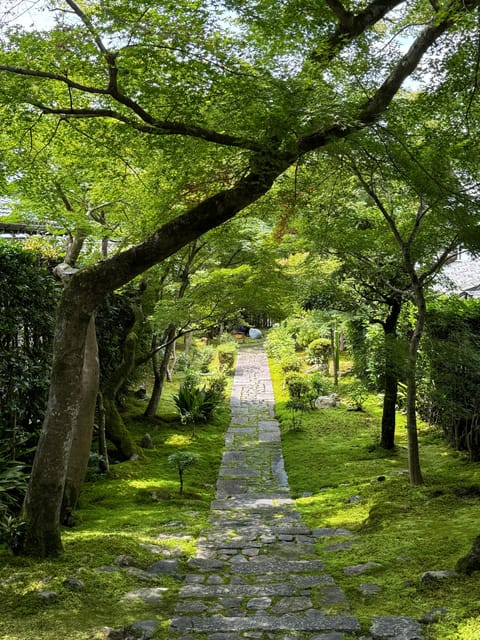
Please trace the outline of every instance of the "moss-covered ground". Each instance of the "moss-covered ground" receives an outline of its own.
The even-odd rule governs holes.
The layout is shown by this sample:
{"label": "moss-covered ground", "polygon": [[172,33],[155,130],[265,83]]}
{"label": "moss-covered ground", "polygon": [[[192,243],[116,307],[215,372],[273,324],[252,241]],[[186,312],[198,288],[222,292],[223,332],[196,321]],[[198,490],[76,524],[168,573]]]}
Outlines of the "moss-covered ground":
{"label": "moss-covered ground", "polygon": [[[397,424],[396,449],[390,453],[379,448],[381,408],[377,397],[369,397],[364,412],[353,412],[348,409],[348,378],[339,384],[339,394],[344,401],[339,408],[308,411],[302,416],[300,429],[292,429],[291,413],[284,405],[288,399],[279,370],[272,363],[277,415],[281,419],[284,455],[292,494],[309,527],[345,527],[355,532],[354,542],[350,550],[322,553],[327,568],[345,591],[353,613],[359,617],[366,631],[371,617],[381,615],[406,615],[416,619],[436,608],[443,608],[449,611],[436,622],[425,627],[425,640],[478,640],[480,636],[480,573],[428,584],[421,582],[422,573],[432,570],[453,569],[458,559],[467,553],[473,540],[480,532],[480,464],[470,462],[446,446],[438,430],[425,424],[419,424],[421,460],[425,483],[421,488],[409,485],[405,420],[400,414]],[[350,577],[344,574],[344,566],[372,561],[382,565],[368,574]],[[377,595],[363,596],[358,587],[363,583],[377,583],[382,589]],[[322,548],[333,541],[318,543]]]}
{"label": "moss-covered ground", "polygon": [[[144,449],[142,459],[112,465],[109,477],[91,477],[82,490],[76,526],[63,531],[64,554],[56,560],[42,561],[13,557],[0,548],[0,640],[84,640],[102,637],[102,627],[120,628],[136,620],[159,618],[164,621],[155,638],[168,638],[167,623],[173,612],[173,603],[181,583],[171,575],[159,576],[156,581],[147,583],[124,570],[112,572],[97,570],[103,566],[111,567],[118,556],[129,555],[136,559],[135,567],[145,568],[163,556],[154,554],[142,545],[164,547],[167,554],[179,560],[181,573],[185,563],[195,552],[195,539],[207,525],[210,503],[213,497],[226,429],[229,422],[229,411],[226,407],[218,410],[211,423],[197,426],[195,439],[191,438],[191,428],[177,422],[171,396],[177,387],[169,384],[159,412],[163,419],[147,420],[141,416],[147,404],[132,398],[124,418],[136,441],[140,441],[146,431],[153,437],[154,449]],[[177,471],[168,464],[168,455],[184,449],[198,454],[198,463],[185,472],[184,496],[180,497]],[[122,599],[126,592],[145,587],[161,587],[167,590],[160,606],[150,607],[140,601],[125,605]],[[78,578],[86,585],[81,592],[72,591],[62,583],[69,575]],[[45,604],[39,599],[38,591],[51,590],[57,593],[56,602]]]}
{"label": "moss-covered ground", "polygon": [[[451,569],[467,551],[480,528],[480,467],[448,448],[435,428],[420,424],[421,461],[426,484],[421,487],[411,487],[408,480],[405,423],[400,415],[397,428],[397,448],[391,453],[378,448],[381,409],[375,396],[368,399],[365,412],[348,411],[348,379],[342,379],[339,391],[343,402],[341,408],[305,412],[300,430],[290,429],[291,420],[279,371],[272,365],[277,404],[276,410],[282,424],[284,454],[292,493],[309,527],[347,527],[356,533],[350,550],[322,553],[327,569],[346,593],[352,612],[359,617],[366,632],[372,615],[406,615],[416,618],[436,608],[446,608],[449,613],[425,628],[425,640],[480,640],[480,574],[454,577],[444,582],[422,584],[421,577],[426,570]],[[146,420],[141,417],[145,404],[132,398],[125,419],[138,442],[146,431],[153,437],[154,449],[144,451],[144,459],[113,465],[109,477],[91,477],[82,492],[77,526],[63,531],[65,552],[58,560],[40,561],[14,557],[0,549],[0,640],[94,640],[106,625],[117,629],[135,620],[154,618],[164,621],[154,637],[159,640],[168,638],[168,624],[181,583],[172,576],[160,576],[157,582],[147,584],[128,571],[103,572],[97,568],[112,565],[117,556],[128,553],[142,569],[159,558],[142,545],[158,545],[180,560],[180,573],[195,550],[196,538],[206,526],[230,413],[225,407],[210,424],[199,426],[195,440],[190,439],[190,428],[176,422],[171,397],[176,385],[168,385],[159,413],[162,419]],[[180,497],[177,473],[168,463],[169,454],[185,449],[199,454],[199,464],[186,471],[184,497]],[[131,605],[121,602],[125,592],[147,586],[166,587],[161,606],[150,607],[139,601]],[[352,577],[344,575],[344,566],[373,561],[382,565],[367,575]],[[76,576],[86,583],[82,592],[70,591],[63,583],[67,576]],[[363,596],[357,587],[370,581],[382,586],[378,595]],[[57,594],[57,601],[45,605],[38,599],[39,590],[54,590]]]}

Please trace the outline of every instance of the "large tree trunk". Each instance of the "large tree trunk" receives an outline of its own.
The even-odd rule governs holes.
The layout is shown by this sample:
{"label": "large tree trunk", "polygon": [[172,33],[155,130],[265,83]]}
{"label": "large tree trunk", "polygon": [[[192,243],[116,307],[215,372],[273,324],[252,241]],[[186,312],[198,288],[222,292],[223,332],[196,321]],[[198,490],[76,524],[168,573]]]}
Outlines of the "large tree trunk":
{"label": "large tree trunk", "polygon": [[161,360],[159,363],[160,353],[155,353],[152,357],[152,363],[154,375],[154,383],[150,399],[144,414],[147,417],[155,417],[156,415],[163,390],[165,379],[167,375],[169,360],[174,348],[174,340],[176,333],[176,325],[170,324],[165,333],[162,340],[166,345],[162,351]]}
{"label": "large tree trunk", "polygon": [[397,328],[398,320],[401,308],[401,301],[395,299],[391,301],[390,311],[384,325],[385,354],[384,371],[384,394],[382,418],[381,433],[381,447],[388,450],[393,449],[395,445],[396,407],[397,402],[398,382],[398,365],[395,354],[395,343],[397,335]]}
{"label": "large tree trunk", "polygon": [[83,303],[84,293],[77,296],[72,287],[68,287],[63,293],[57,313],[51,383],[44,425],[38,444],[30,481],[23,506],[22,517],[26,524],[22,550],[25,554],[42,557],[58,555],[62,548],[60,533],[60,513],[74,427],[78,419],[81,401],[81,389],[79,383],[82,376],[86,333],[91,316],[91,308],[87,312]]}
{"label": "large tree trunk", "polygon": [[95,416],[95,410],[99,381],[99,367],[98,350],[96,337],[94,316],[92,315],[88,326],[86,339],[83,368],[81,382],[81,399],[78,417],[74,429],[65,482],[61,516],[62,523],[70,525],[73,523],[73,515],[77,502],[81,486],[84,480],[90,454]]}

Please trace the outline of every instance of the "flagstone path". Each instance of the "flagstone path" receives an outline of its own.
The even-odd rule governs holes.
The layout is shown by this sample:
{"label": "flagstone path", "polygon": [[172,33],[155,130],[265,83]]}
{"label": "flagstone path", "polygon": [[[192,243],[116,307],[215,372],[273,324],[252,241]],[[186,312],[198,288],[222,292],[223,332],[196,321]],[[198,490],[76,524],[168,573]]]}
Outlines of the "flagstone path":
{"label": "flagstone path", "polygon": [[344,640],[361,637],[365,640],[421,640],[421,628],[417,622],[404,618],[376,618],[369,636],[361,636],[358,619],[349,613],[348,603],[342,590],[325,570],[316,550],[315,540],[334,536],[340,545],[351,544],[352,532],[342,529],[319,528],[312,531],[303,523],[290,496],[287,476],[284,467],[278,422],[274,418],[274,398],[267,358],[260,343],[240,348],[231,397],[231,425],[226,434],[224,452],[218,480],[216,498],[212,503],[209,529],[199,541],[197,556],[189,561],[190,571],[180,592],[175,616],[171,623],[169,635],[173,640],[194,640],[200,638],[208,640]]}

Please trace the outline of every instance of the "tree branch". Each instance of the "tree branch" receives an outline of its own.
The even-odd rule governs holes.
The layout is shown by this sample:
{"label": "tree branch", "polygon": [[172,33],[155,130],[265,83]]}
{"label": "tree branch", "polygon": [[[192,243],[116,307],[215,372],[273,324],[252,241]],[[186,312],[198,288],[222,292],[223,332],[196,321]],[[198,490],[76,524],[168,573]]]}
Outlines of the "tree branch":
{"label": "tree branch", "polygon": [[331,60],[356,37],[367,30],[368,28],[376,23],[390,11],[402,2],[402,0],[374,0],[362,11],[356,15],[346,9],[339,0],[327,0],[328,5],[337,18],[339,23],[333,34],[328,38],[326,52],[321,52],[317,51],[311,54],[311,59],[316,62],[322,62]]}
{"label": "tree branch", "polygon": [[76,119],[103,118],[111,118],[125,124],[134,129],[143,133],[158,135],[181,135],[196,138],[226,146],[240,148],[257,152],[262,149],[261,145],[253,141],[221,133],[208,129],[180,122],[163,121],[155,119],[147,114],[149,124],[145,124],[128,117],[113,109],[101,108],[81,108],[77,109],[67,108],[53,108],[43,104],[31,101],[31,104],[39,109],[46,115],[59,115],[63,120]]}
{"label": "tree branch", "polygon": [[360,109],[355,123],[343,126],[338,125],[301,137],[298,141],[298,148],[302,154],[326,145],[332,140],[344,138],[352,133],[373,123],[388,107],[404,81],[415,70],[428,48],[444,33],[451,23],[451,18],[446,18],[438,24],[429,26],[422,31],[413,43],[405,55],[401,57],[385,80],[375,93]]}

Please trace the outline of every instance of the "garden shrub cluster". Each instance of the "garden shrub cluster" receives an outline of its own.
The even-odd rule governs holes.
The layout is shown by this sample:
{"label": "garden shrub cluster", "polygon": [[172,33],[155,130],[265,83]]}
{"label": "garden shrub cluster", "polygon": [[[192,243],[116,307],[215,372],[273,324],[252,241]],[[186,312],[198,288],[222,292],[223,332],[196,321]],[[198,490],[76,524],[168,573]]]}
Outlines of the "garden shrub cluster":
{"label": "garden shrub cluster", "polygon": [[422,351],[422,375],[419,387],[419,408],[424,418],[441,426],[448,442],[458,450],[466,451],[471,459],[476,461],[480,460],[480,300],[461,300],[457,298],[443,299],[429,307],[427,328]]}
{"label": "garden shrub cluster", "polygon": [[34,252],[25,250],[17,243],[10,241],[0,241],[0,271],[2,275],[2,286],[0,290],[0,515],[0,538],[13,546],[18,532],[18,524],[15,518],[20,508],[26,487],[29,471],[46,407],[50,371],[55,309],[58,297],[57,285],[48,268],[48,264]]}

